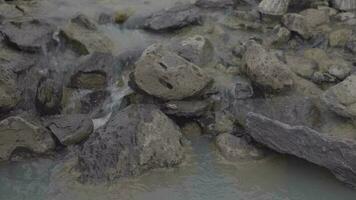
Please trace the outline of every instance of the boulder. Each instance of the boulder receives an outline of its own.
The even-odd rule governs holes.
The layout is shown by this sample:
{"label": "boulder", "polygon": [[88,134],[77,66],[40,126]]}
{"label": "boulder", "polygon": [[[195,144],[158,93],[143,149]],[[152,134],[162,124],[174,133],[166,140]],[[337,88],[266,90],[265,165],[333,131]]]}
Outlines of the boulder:
{"label": "boulder", "polygon": [[215,144],[216,142],[217,147],[223,156],[224,157],[228,160],[233,161],[240,161],[257,160],[261,159],[265,157],[265,152],[262,150],[247,142],[247,140],[241,137],[237,137],[233,135],[228,133],[224,133],[217,136],[216,139]]}
{"label": "boulder", "polygon": [[184,4],[182,5],[178,5],[169,9],[160,11],[149,16],[145,19],[143,27],[146,29],[153,31],[165,31],[179,29],[188,26],[188,25],[199,24],[201,20],[199,9],[193,5],[188,4]]}
{"label": "boulder", "polygon": [[206,8],[219,9],[233,7],[235,5],[235,1],[233,0],[197,0],[195,3],[195,4],[197,7]]}
{"label": "boulder", "polygon": [[275,45],[277,46],[286,44],[289,40],[291,36],[291,32],[286,28],[281,26],[282,25],[276,25],[273,29],[270,35],[264,40],[264,44],[267,46]]}
{"label": "boulder", "polygon": [[34,19],[33,20],[21,21],[11,21],[5,22],[0,30],[0,33],[4,34],[5,41],[8,45],[17,49],[31,53],[41,52],[45,48],[53,41],[53,36],[55,29],[55,27],[45,22]]}
{"label": "boulder", "polygon": [[324,103],[328,106],[329,109],[342,116],[350,118],[356,119],[356,75],[351,75],[342,82],[330,88],[322,95],[322,99]]}
{"label": "boulder", "polygon": [[306,25],[311,29],[315,28],[321,25],[329,23],[330,19],[328,12],[324,11],[326,10],[317,9],[313,9],[312,8],[304,10],[298,14],[302,15],[305,19]]}
{"label": "boulder", "polygon": [[18,90],[16,80],[16,74],[4,66],[0,66],[0,95],[0,112],[8,111],[9,110],[15,107],[19,102],[21,100],[19,91]]}
{"label": "boulder", "polygon": [[314,74],[317,70],[318,72],[318,67],[317,63],[312,60],[301,56],[293,55],[286,55],[286,61],[287,65],[293,72],[302,77],[310,80],[314,80]]}
{"label": "boulder", "polygon": [[61,109],[62,91],[62,86],[52,79],[45,79],[41,80],[38,86],[36,96],[36,107],[39,112],[44,115],[48,114],[48,115],[60,113]]}
{"label": "boulder", "polygon": [[302,36],[305,39],[307,39],[311,37],[311,32],[309,26],[307,25],[307,21],[305,17],[299,14],[293,13],[288,13],[283,16],[282,21],[283,25],[289,29],[290,31],[295,32]]}
{"label": "boulder", "polygon": [[197,66],[191,63],[174,53],[165,49],[160,44],[154,44],[145,50],[140,59],[136,62],[136,66],[134,74],[135,81],[139,88],[151,95],[167,100],[179,100],[196,95],[206,87],[211,80],[205,72]]}
{"label": "boulder", "polygon": [[254,140],[272,149],[281,153],[293,155],[329,169],[339,180],[356,187],[356,141],[342,138],[335,133],[335,136],[324,134],[307,127],[291,125],[269,118],[260,114],[253,113],[249,113],[247,119],[247,130]]}
{"label": "boulder", "polygon": [[76,114],[71,115],[58,115],[50,117],[45,119],[46,127],[51,131],[61,144],[67,146],[79,143],[88,138],[93,131],[93,123],[91,119],[86,115]]}
{"label": "boulder", "polygon": [[102,32],[98,29],[97,25],[85,16],[81,14],[71,19],[69,23],[61,29],[60,34],[61,37],[67,46],[75,52],[80,55],[86,55],[95,52],[110,53],[113,49],[113,44],[111,40]]}
{"label": "boulder", "polygon": [[335,30],[330,33],[329,36],[329,45],[332,47],[341,47],[343,48],[351,38],[353,33],[352,30],[348,29],[338,29],[340,30]]}
{"label": "boulder", "polygon": [[183,158],[183,149],[180,140],[182,135],[177,125],[154,106],[150,105],[132,105],[112,115],[108,122],[102,127],[97,130],[83,146],[78,156],[78,170],[80,174],[80,181],[85,182],[95,180],[111,180],[122,177],[142,174],[146,171],[154,168],[171,167],[180,163]]}
{"label": "boulder", "polygon": [[19,150],[25,149],[31,152],[38,154],[44,154],[55,148],[55,144],[53,140],[49,131],[34,120],[29,120],[25,117],[19,116],[13,116],[5,119],[0,122],[0,161],[5,161],[10,159],[14,151]]}
{"label": "boulder", "polygon": [[276,16],[285,14],[287,12],[290,1],[291,0],[263,0],[259,3],[258,8],[258,10],[263,14],[272,15],[276,15]]}
{"label": "boulder", "polygon": [[293,72],[289,70],[287,66],[278,59],[276,55],[272,53],[267,51],[263,46],[254,41],[249,41],[246,45],[246,52],[244,58],[246,65],[246,71],[251,80],[262,87],[274,90],[280,90],[288,88],[293,85]]}

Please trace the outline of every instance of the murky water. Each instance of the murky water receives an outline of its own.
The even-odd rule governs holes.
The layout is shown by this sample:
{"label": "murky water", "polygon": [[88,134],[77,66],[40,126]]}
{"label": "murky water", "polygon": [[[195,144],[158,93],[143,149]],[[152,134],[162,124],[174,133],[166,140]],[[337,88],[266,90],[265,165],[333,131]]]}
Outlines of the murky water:
{"label": "murky water", "polygon": [[77,184],[61,184],[51,183],[50,175],[55,166],[52,161],[43,159],[31,162],[0,166],[0,199],[13,200],[69,199],[86,200],[92,199],[142,200],[159,199],[182,200],[214,200],[218,199],[231,200],[334,200],[338,199],[347,200],[355,200],[356,191],[350,189],[341,184],[326,170],[296,158],[280,156],[274,156],[262,161],[243,163],[229,163],[220,157],[210,139],[206,136],[192,138],[192,149],[187,152],[188,157],[186,163],[179,167],[172,169],[160,169],[149,172],[142,176],[119,181],[110,185],[85,186]]}

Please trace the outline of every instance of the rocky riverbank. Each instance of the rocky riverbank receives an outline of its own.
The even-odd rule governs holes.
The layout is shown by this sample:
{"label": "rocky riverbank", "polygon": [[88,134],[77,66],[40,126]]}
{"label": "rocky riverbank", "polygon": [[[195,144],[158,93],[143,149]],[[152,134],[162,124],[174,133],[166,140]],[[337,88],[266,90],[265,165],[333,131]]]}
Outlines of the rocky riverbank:
{"label": "rocky riverbank", "polygon": [[[0,1],[0,120],[0,162],[9,162],[42,156],[54,159],[63,159],[66,167],[83,184],[118,180],[123,177],[137,176],[155,168],[165,168],[178,166],[184,161],[185,150],[189,145],[188,136],[197,132],[211,135],[222,155],[232,162],[246,162],[267,158],[271,149],[280,153],[293,155],[329,169],[337,178],[351,186],[356,187],[356,56],[356,5],[353,0],[305,0],[301,1],[287,0],[199,0],[193,3],[176,3],[162,10],[148,12],[108,9],[100,10],[94,15],[88,15],[84,12],[66,16],[44,14],[41,6],[51,4],[44,0],[16,1]],[[125,45],[136,41],[126,41],[112,30],[130,31],[147,39],[136,48]]]}

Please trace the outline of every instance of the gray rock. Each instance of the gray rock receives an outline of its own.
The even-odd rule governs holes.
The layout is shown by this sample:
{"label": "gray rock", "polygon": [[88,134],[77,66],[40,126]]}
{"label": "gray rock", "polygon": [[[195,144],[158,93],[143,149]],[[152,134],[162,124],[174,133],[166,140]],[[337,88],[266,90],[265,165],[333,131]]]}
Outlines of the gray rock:
{"label": "gray rock", "polygon": [[23,16],[23,13],[19,10],[17,9],[15,5],[11,5],[6,3],[1,3],[0,1],[0,23],[2,19],[7,19],[5,20],[11,19],[18,18]]}
{"label": "gray rock", "polygon": [[188,117],[196,117],[201,116],[211,107],[211,103],[208,101],[201,101],[194,100],[190,101],[170,101],[164,104],[163,111],[165,113],[169,115],[179,116]]}
{"label": "gray rock", "polygon": [[356,10],[356,2],[353,0],[332,0],[332,3],[333,7],[338,8],[336,9],[347,11]]}
{"label": "gray rock", "polygon": [[93,131],[93,123],[91,119],[86,115],[75,114],[73,115],[59,115],[50,117],[45,120],[46,126],[54,135],[59,141],[63,145],[67,146],[79,143],[88,138]]}
{"label": "gray rock", "polygon": [[43,79],[39,84],[37,89],[36,98],[36,107],[38,111],[42,114],[47,114],[51,115],[52,114],[56,114],[60,113],[61,109],[62,91],[62,86],[52,79]]}
{"label": "gray rock", "polygon": [[233,7],[235,5],[235,1],[233,0],[197,0],[195,3],[196,7],[207,8],[217,9]]}
{"label": "gray rock", "polygon": [[261,159],[265,157],[265,155],[264,151],[247,142],[244,138],[237,137],[233,135],[228,133],[223,133],[225,134],[221,134],[216,137],[216,144],[219,150],[223,156],[227,159],[231,161],[240,161],[257,160]]}
{"label": "gray rock", "polygon": [[356,41],[350,41],[346,43],[346,49],[350,51],[351,53],[356,54]]}
{"label": "gray rock", "polygon": [[275,120],[273,120],[260,114],[250,113],[247,119],[247,128],[250,135],[258,142],[265,145],[270,148],[281,153],[290,154],[307,160],[318,165],[328,168],[339,180],[356,187],[356,142],[352,140],[343,139],[337,136],[332,136],[320,133],[314,130],[304,126],[294,126]]}
{"label": "gray rock", "polygon": [[289,29],[289,30],[297,33],[303,37],[305,39],[307,39],[311,37],[310,29],[307,24],[307,21],[305,17],[299,14],[293,13],[288,13],[283,16],[282,21],[283,25]]}
{"label": "gray rock", "polygon": [[136,66],[134,74],[136,84],[144,91],[154,96],[167,100],[179,100],[196,95],[204,89],[211,80],[205,72],[197,66],[187,61],[176,54],[165,49],[160,44],[154,44],[145,50],[138,62],[136,62]]}
{"label": "gray rock", "polygon": [[201,16],[199,13],[199,9],[193,5],[187,4],[183,5],[179,5],[171,8],[167,10],[163,10],[153,14],[145,19],[144,25],[143,25],[145,29],[151,30],[154,31],[163,31],[179,29],[189,25],[198,24],[199,24],[201,20]]}
{"label": "gray rock", "polygon": [[41,52],[45,48],[53,41],[52,39],[55,29],[52,25],[48,24],[48,23],[37,20],[30,20],[26,21],[17,22],[19,21],[13,21],[5,22],[0,30],[0,33],[2,33],[8,45],[20,50],[32,53],[37,52]]}
{"label": "gray rock", "polygon": [[0,111],[7,111],[15,107],[19,102],[21,100],[19,91],[18,90],[16,80],[16,74],[4,66],[0,65],[0,95]]}
{"label": "gray rock", "polygon": [[273,54],[269,52],[263,47],[255,41],[249,41],[246,45],[246,51],[244,57],[246,64],[246,71],[251,80],[257,84],[265,88],[275,90],[280,90],[288,88],[293,85],[293,72]]}
{"label": "gray rock", "polygon": [[160,111],[152,105],[132,105],[117,113],[114,113],[105,126],[99,128],[85,144],[79,154],[78,161],[78,170],[80,174],[80,180],[84,182],[95,180],[111,180],[122,177],[142,174],[146,171],[154,168],[171,167],[181,163],[183,156],[183,149],[180,140],[182,136],[178,126]]}
{"label": "gray rock", "polygon": [[14,116],[5,119],[0,122],[0,161],[4,161],[9,160],[12,154],[16,150],[21,149],[25,149],[37,154],[44,154],[55,148],[55,144],[48,130],[40,125],[35,121],[33,119],[29,120],[23,117],[19,116]]}
{"label": "gray rock", "polygon": [[356,117],[356,75],[351,75],[342,82],[328,89],[322,96],[322,101],[327,105],[329,109],[342,116],[355,119]]}
{"label": "gray rock", "polygon": [[290,0],[262,0],[259,5],[258,8],[261,13],[271,15],[282,15],[286,13],[287,12]]}

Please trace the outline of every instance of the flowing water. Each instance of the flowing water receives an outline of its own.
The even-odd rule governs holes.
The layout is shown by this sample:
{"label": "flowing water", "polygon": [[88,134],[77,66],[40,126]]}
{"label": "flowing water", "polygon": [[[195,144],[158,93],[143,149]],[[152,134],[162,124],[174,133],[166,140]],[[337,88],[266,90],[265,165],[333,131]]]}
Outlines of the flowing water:
{"label": "flowing water", "polygon": [[[184,164],[176,168],[153,170],[139,177],[120,180],[109,185],[97,185],[93,186],[62,182],[52,177],[61,161],[54,161],[50,159],[39,159],[22,162],[13,162],[0,165],[0,200],[40,200],[44,199],[57,200],[63,199],[70,200],[104,200],[108,199],[123,200],[154,200],[158,199],[165,200],[214,200],[218,199],[233,200],[356,200],[356,191],[350,189],[335,179],[327,170],[293,157],[289,157],[281,155],[275,155],[265,160],[245,163],[230,163],[221,158],[208,135],[191,137],[191,147],[187,152],[187,158]],[[116,10],[132,9],[136,12],[145,13],[172,6],[177,0],[37,0],[30,8],[34,16],[51,19],[59,24],[79,12],[83,13],[95,19],[100,13]],[[126,30],[114,25],[106,25],[101,27],[103,32],[112,39],[116,47],[114,54],[118,54],[127,50],[144,47],[156,41],[169,38],[171,36],[154,35],[138,30]],[[104,118],[94,120],[96,127],[102,126],[110,115],[109,111]],[[113,93],[112,97],[114,102],[119,102],[123,94],[112,89]],[[238,37],[241,40],[250,35],[240,33]],[[198,27],[197,30],[191,30],[192,34],[198,32],[205,27]],[[108,110],[114,109],[115,105],[109,104]],[[189,0],[180,0],[180,2],[189,2]],[[130,92],[125,89],[123,93]]]}

